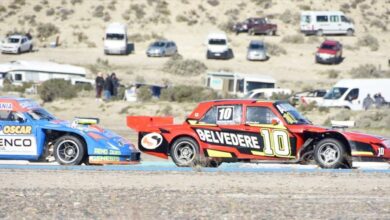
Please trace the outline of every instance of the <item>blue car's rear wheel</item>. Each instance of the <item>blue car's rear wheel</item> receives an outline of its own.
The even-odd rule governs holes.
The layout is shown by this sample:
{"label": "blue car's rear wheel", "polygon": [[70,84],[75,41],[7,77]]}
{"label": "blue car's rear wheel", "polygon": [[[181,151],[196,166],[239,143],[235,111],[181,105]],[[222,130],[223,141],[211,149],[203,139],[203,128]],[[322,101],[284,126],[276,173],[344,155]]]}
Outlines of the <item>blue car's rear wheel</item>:
{"label": "blue car's rear wheel", "polygon": [[78,165],[82,163],[84,157],[85,151],[85,147],[83,142],[78,138],[74,136],[68,135],[66,135],[61,137],[55,142],[54,149],[54,155],[55,159],[59,164],[64,165]]}

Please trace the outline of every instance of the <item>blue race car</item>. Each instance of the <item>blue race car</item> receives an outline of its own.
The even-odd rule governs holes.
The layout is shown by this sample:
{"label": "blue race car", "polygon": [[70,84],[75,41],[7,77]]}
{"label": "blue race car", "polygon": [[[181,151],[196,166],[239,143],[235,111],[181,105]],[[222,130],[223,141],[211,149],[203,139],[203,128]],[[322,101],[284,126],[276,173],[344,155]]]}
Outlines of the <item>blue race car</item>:
{"label": "blue race car", "polygon": [[140,162],[140,152],[127,140],[111,131],[104,129],[97,125],[99,119],[93,118],[77,118],[72,122],[65,121],[57,119],[31,99],[19,98],[8,98],[0,97],[0,159],[13,160],[47,161],[47,158],[54,156],[55,160],[60,164],[65,165],[96,164],[131,164]]}

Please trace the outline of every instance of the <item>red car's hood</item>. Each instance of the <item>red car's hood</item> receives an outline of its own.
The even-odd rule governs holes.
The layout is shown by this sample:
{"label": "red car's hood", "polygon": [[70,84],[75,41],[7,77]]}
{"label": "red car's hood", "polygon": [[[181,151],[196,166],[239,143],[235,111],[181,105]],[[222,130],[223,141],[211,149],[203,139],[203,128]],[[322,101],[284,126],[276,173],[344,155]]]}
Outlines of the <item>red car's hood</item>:
{"label": "red car's hood", "polygon": [[317,53],[324,54],[329,54],[334,55],[339,51],[334,50],[324,49],[319,49],[318,48]]}
{"label": "red car's hood", "polygon": [[366,134],[358,132],[345,131],[340,129],[335,129],[318,126],[312,125],[291,125],[287,128],[293,133],[301,133],[305,131],[314,132],[328,132],[326,131],[332,132],[336,132],[340,133],[344,136],[345,136],[347,140],[352,141],[357,141],[369,143],[378,143],[382,142],[385,138],[383,137]]}

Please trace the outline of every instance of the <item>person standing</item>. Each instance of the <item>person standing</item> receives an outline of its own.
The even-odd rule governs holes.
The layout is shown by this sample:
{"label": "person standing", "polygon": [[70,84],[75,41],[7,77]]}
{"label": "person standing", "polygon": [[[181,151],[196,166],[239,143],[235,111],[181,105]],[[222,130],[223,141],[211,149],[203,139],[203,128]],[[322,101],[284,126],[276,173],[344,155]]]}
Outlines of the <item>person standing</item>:
{"label": "person standing", "polygon": [[101,72],[100,71],[97,75],[96,79],[95,77],[96,94],[96,99],[99,100],[102,98],[102,94],[104,87],[104,80],[103,76]]}
{"label": "person standing", "polygon": [[112,90],[112,83],[111,76],[107,74],[105,74],[104,85],[104,89],[103,93],[104,97],[104,100],[107,101],[111,98],[112,92],[111,94]]}
{"label": "person standing", "polygon": [[112,96],[116,97],[118,95],[119,79],[117,78],[115,73],[112,73],[111,76],[112,86],[112,90],[111,92]]}
{"label": "person standing", "polygon": [[363,106],[364,110],[365,110],[369,109],[374,102],[374,101],[370,96],[370,94],[367,94],[366,98],[364,98],[363,102]]}

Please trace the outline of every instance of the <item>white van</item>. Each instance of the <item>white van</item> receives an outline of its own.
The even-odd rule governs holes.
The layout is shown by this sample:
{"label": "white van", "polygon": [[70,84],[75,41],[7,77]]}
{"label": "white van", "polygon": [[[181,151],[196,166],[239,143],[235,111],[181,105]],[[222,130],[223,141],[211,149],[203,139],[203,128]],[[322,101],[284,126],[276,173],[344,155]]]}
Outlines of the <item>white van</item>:
{"label": "white van", "polygon": [[324,96],[324,99],[320,106],[327,107],[336,107],[347,108],[353,110],[363,110],[363,100],[369,95],[373,99],[376,94],[380,93],[387,103],[390,101],[390,78],[383,79],[345,79],[340,81],[336,83],[332,89]]}
{"label": "white van", "polygon": [[208,35],[207,40],[207,59],[228,59],[232,57],[232,52],[229,46],[227,37],[225,33],[212,33]]}
{"label": "white van", "polygon": [[315,34],[319,36],[326,34],[345,34],[351,36],[354,34],[355,30],[354,26],[350,20],[345,16],[343,12],[339,11],[301,11],[301,19],[300,23],[301,31],[307,35],[310,34]]}
{"label": "white van", "polygon": [[104,40],[104,53],[107,54],[127,54],[128,52],[128,48],[127,50],[128,45],[127,26],[123,24],[117,23],[112,23],[106,28]]}

